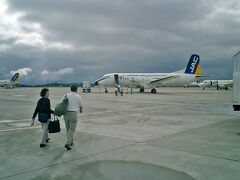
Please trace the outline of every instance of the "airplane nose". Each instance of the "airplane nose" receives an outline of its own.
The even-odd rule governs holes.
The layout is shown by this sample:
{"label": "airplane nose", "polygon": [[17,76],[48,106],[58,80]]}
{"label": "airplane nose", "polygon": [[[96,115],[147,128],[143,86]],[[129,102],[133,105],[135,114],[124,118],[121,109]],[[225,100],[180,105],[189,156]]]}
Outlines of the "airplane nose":
{"label": "airplane nose", "polygon": [[102,85],[102,81],[106,78],[104,76],[103,78],[97,79],[94,84],[96,85],[94,86]]}

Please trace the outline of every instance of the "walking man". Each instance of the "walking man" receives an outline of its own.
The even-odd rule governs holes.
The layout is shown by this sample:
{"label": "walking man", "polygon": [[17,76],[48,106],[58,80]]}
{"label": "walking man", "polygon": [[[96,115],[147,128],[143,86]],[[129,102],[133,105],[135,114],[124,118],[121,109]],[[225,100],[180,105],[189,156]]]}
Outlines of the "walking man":
{"label": "walking man", "polygon": [[78,92],[78,86],[74,84],[70,86],[71,92],[69,93],[65,96],[63,97],[68,99],[68,104],[67,111],[64,115],[64,117],[67,133],[67,141],[65,145],[65,147],[67,150],[71,150],[71,146],[73,145],[73,137],[76,129],[78,117],[78,112],[82,113],[82,107],[81,96],[77,94]]}

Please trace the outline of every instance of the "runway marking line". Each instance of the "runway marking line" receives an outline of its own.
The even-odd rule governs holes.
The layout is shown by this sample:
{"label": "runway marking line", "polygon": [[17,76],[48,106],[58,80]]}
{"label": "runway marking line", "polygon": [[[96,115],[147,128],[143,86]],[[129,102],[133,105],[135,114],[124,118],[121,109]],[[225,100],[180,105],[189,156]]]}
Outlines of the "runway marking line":
{"label": "runway marking line", "polygon": [[[113,116],[109,116],[94,118],[79,120],[77,121],[84,122],[93,121],[95,120],[102,119],[104,119],[102,118],[107,119],[115,117],[121,117],[134,116],[142,114],[150,114],[160,112],[164,110],[165,109],[169,109],[167,108],[163,108],[163,109],[155,111],[146,112],[142,112],[129,114],[119,115]],[[38,125],[34,125],[36,126],[29,126],[25,127],[17,128],[10,129],[0,130],[0,132],[5,132],[14,131],[21,130],[30,129],[39,128],[42,126]],[[175,108],[175,110],[178,109],[178,110],[182,109],[186,109],[186,107],[183,107],[179,108]],[[194,107],[189,107],[190,109]],[[198,107],[200,106],[195,106]]]}
{"label": "runway marking line", "polygon": [[4,130],[0,130],[0,132],[4,132],[15,131],[19,130],[32,129],[40,128],[42,126],[38,125],[34,125],[36,126],[30,126],[19,128],[8,129]]}
{"label": "runway marking line", "polygon": [[[92,112],[84,113],[84,115],[100,114],[102,114],[112,112],[117,112],[121,111],[130,110],[138,109],[147,108],[145,107],[139,107],[135,108],[129,108],[125,109],[111,110],[100,111],[96,112]],[[20,122],[32,120],[33,119],[22,119],[20,120],[10,120],[12,121],[6,120],[1,120],[0,123],[1,124],[9,123]],[[156,106],[151,106],[154,107],[158,107]]]}

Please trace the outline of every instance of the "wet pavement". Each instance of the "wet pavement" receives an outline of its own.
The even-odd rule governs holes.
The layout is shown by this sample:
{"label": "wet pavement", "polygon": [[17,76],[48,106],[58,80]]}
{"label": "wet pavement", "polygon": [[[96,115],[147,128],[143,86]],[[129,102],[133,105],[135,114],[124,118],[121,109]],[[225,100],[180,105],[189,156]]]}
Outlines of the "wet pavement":
{"label": "wet pavement", "polygon": [[[64,147],[66,140],[66,133],[61,116],[61,133],[55,134],[50,134],[50,143],[44,148],[39,148],[41,129],[38,122],[34,127],[30,126],[32,114],[39,96],[40,88],[17,88],[12,90],[0,89],[0,144],[0,179],[105,179],[109,180],[132,179],[204,179],[240,179],[240,127],[239,112],[232,112],[232,91],[209,89],[203,91],[198,88],[159,88],[157,94],[144,93],[124,94],[123,98],[119,96],[115,97],[113,93],[104,94],[102,89],[94,88],[93,93],[85,94],[80,93],[84,104],[83,114],[79,114],[77,129],[74,139],[74,145],[72,151],[67,151]],[[50,97],[52,108],[61,101],[61,97],[67,92],[69,88],[50,88]]]}

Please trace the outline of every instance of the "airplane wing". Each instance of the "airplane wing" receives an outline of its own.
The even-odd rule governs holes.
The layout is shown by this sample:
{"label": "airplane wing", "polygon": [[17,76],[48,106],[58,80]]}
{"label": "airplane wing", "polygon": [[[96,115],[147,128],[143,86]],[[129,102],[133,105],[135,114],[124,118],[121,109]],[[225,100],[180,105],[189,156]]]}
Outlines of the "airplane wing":
{"label": "airplane wing", "polygon": [[175,79],[176,78],[180,76],[178,75],[171,75],[173,76],[168,76],[163,78],[154,80],[149,82],[149,84],[163,84],[169,80]]}

